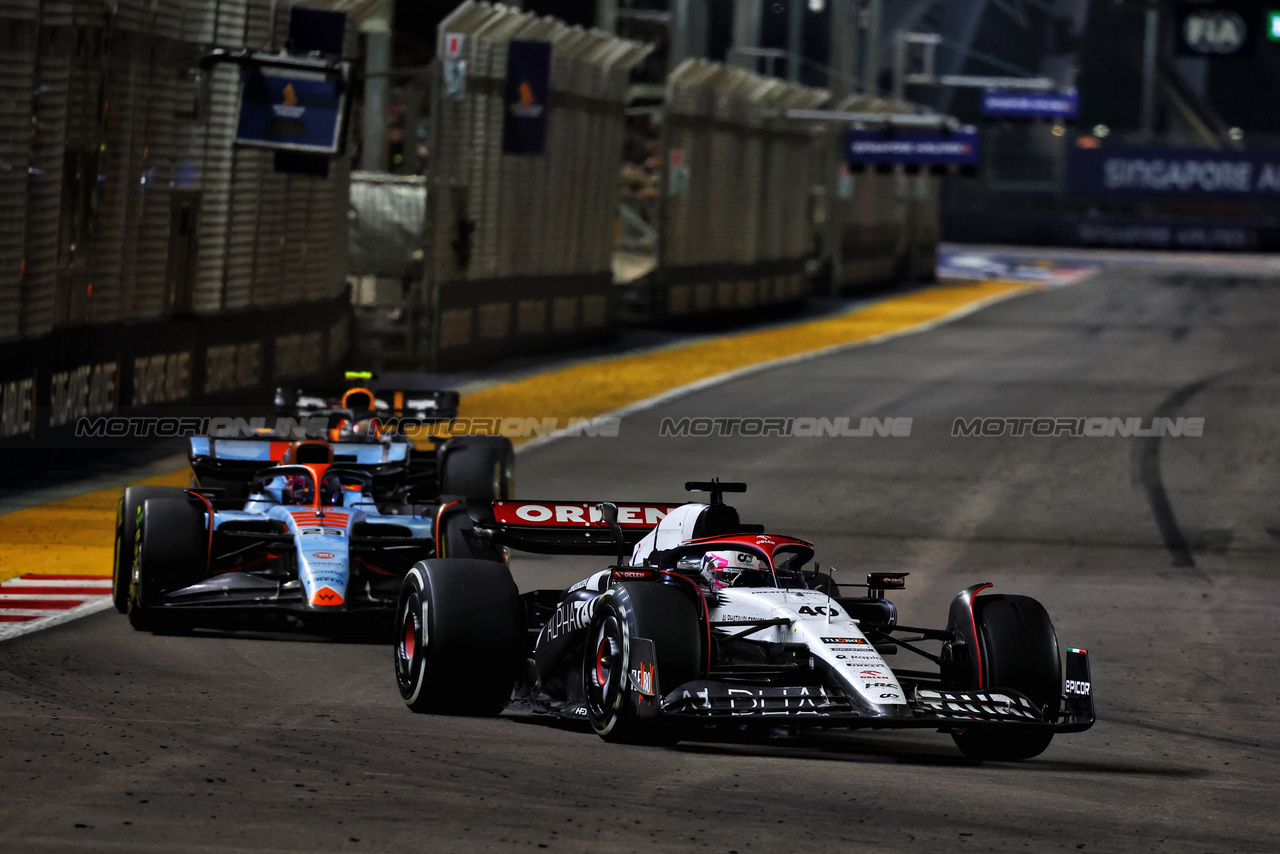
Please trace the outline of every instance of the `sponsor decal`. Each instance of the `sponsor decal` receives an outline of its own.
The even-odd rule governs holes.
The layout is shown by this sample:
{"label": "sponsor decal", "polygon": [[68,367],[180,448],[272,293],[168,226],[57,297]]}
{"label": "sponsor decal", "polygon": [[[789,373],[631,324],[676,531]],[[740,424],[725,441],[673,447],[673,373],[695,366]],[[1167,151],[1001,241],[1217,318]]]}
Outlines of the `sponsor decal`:
{"label": "sponsor decal", "polygon": [[1066,680],[1065,685],[1065,690],[1068,695],[1090,696],[1091,691],[1091,683],[1086,681],[1070,680]]}
{"label": "sponsor decal", "polygon": [[878,670],[864,670],[859,673],[860,677],[871,679],[881,679],[888,678],[888,675]]}
{"label": "sponsor decal", "polygon": [[735,714],[749,714],[753,712],[784,714],[808,711],[821,713],[835,698],[822,686],[786,686],[757,688],[717,686],[715,690],[702,689],[695,692],[688,689],[681,690],[677,700],[686,702],[690,708],[723,710]]}
{"label": "sponsor decal", "polygon": [[343,596],[336,591],[326,585],[314,593],[310,600],[310,604],[315,605],[333,606],[343,604],[344,600]]}
{"label": "sponsor decal", "polygon": [[[581,502],[532,502],[500,501],[493,504],[494,517],[500,524],[525,526],[529,525],[601,527],[607,527],[600,512],[595,503]],[[618,504],[618,522],[620,527],[644,529],[654,527],[669,513],[681,505],[655,504]]]}
{"label": "sponsor decal", "polygon": [[868,682],[863,684],[863,688],[868,690],[877,688],[896,689],[899,687],[895,683],[887,682]]}
{"label": "sponsor decal", "polygon": [[821,616],[838,617],[843,615],[838,608],[831,606],[815,606],[803,605],[798,610],[799,614],[814,616]]}
{"label": "sponsor decal", "polygon": [[638,669],[629,670],[631,684],[637,692],[650,697],[655,696],[654,679],[656,666],[652,664],[643,665]]}
{"label": "sponsor decal", "polygon": [[774,544],[774,540],[767,536],[757,536],[756,540],[756,544],[760,545],[767,544]]}
{"label": "sponsor decal", "polygon": [[654,573],[646,570],[618,569],[611,572],[611,579],[620,581],[631,580],[647,580],[654,577]]}
{"label": "sponsor decal", "polygon": [[[863,638],[827,637],[822,637],[821,640],[824,644],[837,645],[868,645],[868,642]],[[838,615],[833,612],[832,616]],[[804,613],[803,608],[800,613]]]}
{"label": "sponsor decal", "polygon": [[324,560],[332,560],[336,558],[336,554],[329,552],[315,552],[312,556],[317,559]]}
{"label": "sponsor decal", "polygon": [[597,597],[587,600],[569,601],[561,604],[554,613],[544,628],[548,641],[585,629],[590,622],[594,615],[599,599]]}

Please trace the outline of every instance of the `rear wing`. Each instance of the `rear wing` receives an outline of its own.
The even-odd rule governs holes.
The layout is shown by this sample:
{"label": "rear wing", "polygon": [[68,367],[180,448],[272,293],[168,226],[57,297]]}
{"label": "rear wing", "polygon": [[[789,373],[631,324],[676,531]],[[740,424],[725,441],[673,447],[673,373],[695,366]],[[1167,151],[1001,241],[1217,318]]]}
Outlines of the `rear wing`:
{"label": "rear wing", "polygon": [[[210,437],[194,437],[190,439],[189,458],[194,459],[200,458],[233,463],[257,463],[263,466],[281,463],[292,442],[268,434],[257,437],[244,439],[221,439]],[[387,464],[404,464],[408,458],[409,446],[407,442],[331,442],[335,462],[373,466]]]}
{"label": "rear wing", "polygon": [[[468,500],[467,509],[477,534],[495,544],[526,552],[549,554],[616,556],[619,550],[617,537],[599,508],[599,502],[510,500]],[[633,547],[669,513],[683,505],[663,503],[613,502],[618,511],[617,528],[626,546]]]}
{"label": "rear wing", "polygon": [[[391,416],[433,422],[452,420],[457,417],[460,397],[458,392],[453,390],[396,388],[367,389],[372,395],[373,415],[384,418]],[[349,392],[358,392],[363,390],[350,388],[332,389],[293,389],[277,388],[275,398],[276,408],[288,414],[303,417],[324,414],[333,410],[349,408],[343,402]],[[367,402],[355,415],[368,411]]]}

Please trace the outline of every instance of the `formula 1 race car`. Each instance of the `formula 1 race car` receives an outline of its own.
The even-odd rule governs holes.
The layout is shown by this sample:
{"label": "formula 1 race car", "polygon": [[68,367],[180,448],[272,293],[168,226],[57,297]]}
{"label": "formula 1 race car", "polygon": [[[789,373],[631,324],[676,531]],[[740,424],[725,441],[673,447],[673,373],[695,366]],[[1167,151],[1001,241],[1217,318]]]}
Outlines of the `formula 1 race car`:
{"label": "formula 1 race car", "polygon": [[122,491],[118,506],[113,591],[116,606],[139,630],[182,631],[195,627],[246,628],[283,625],[328,633],[341,630],[383,634],[388,639],[401,579],[416,562],[446,555],[446,542],[456,541],[458,523],[467,518],[461,497],[424,504],[378,502],[374,495],[375,474],[360,466],[336,462],[334,450],[342,445],[316,439],[288,443],[279,465],[261,464],[248,480],[246,498],[229,498],[217,489],[133,486]]}
{"label": "formula 1 race car", "polygon": [[[427,502],[443,494],[480,498],[509,498],[513,493],[514,450],[509,439],[499,436],[451,436],[419,430],[457,418],[460,397],[455,390],[350,388],[339,390],[276,389],[275,414],[307,429],[305,438],[331,441],[336,463],[362,469],[373,476],[372,493],[379,502]],[[252,478],[266,465],[279,464],[292,441],[303,436],[283,435],[265,428],[252,436],[228,438],[209,436],[191,438],[189,454],[193,487],[221,489],[227,497],[246,499]],[[403,428],[406,423],[414,424],[417,442]]]}
{"label": "formula 1 race car", "polygon": [[[1027,596],[982,594],[992,584],[973,584],[953,598],[945,629],[903,626],[886,591],[904,588],[905,574],[871,573],[865,596],[844,596],[829,574],[806,569],[815,551],[810,543],[741,523],[722,493],[745,491],[745,484],[686,483],[690,490],[711,492],[711,503],[682,505],[517,501],[469,502],[469,524],[459,525],[452,558],[419,562],[405,575],[399,598],[394,660],[399,693],[413,711],[450,714],[496,714],[506,707],[587,721],[603,739],[630,742],[672,742],[710,728],[928,728],[948,732],[966,756],[1007,761],[1037,756],[1058,733],[1085,731],[1095,720],[1086,650],[1067,648],[1064,667],[1054,627],[1042,605]],[[619,554],[617,563],[564,590],[517,591],[501,549],[564,554]],[[923,669],[892,667],[885,660],[902,650],[929,664]]]}

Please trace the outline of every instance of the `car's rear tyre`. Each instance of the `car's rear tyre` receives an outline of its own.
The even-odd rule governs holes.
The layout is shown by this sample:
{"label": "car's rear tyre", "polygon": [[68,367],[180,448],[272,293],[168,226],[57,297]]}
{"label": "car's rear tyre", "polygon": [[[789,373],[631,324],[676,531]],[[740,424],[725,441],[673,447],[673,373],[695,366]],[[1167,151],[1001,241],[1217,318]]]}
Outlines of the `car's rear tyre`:
{"label": "car's rear tyre", "polygon": [[180,498],[149,498],[144,502],[132,571],[127,610],[130,623],[136,630],[174,632],[188,630],[191,626],[181,615],[164,611],[159,607],[163,594],[198,583],[207,576],[208,548],[207,513],[203,504],[184,496]]}
{"label": "car's rear tyre", "polygon": [[588,719],[596,733],[608,741],[631,743],[674,743],[680,739],[680,729],[670,722],[638,716],[629,666],[633,639],[646,638],[653,642],[656,670],[657,703],[661,703],[661,694],[700,676],[704,659],[703,636],[697,608],[688,592],[672,584],[639,582],[614,585],[599,598],[587,633],[582,672]]}
{"label": "car's rear tyre", "polygon": [[[973,602],[975,626],[979,641],[984,690],[1015,689],[1043,709],[1047,720],[1055,720],[1060,707],[1062,686],[1062,665],[1056,633],[1048,614],[1039,602],[1029,597],[1013,595],[988,595],[976,597]],[[956,744],[965,755],[978,760],[1021,760],[1040,755],[1054,737],[1052,732],[1020,732],[998,727],[971,727],[952,735]]]}
{"label": "car's rear tyre", "polygon": [[132,486],[123,490],[118,500],[114,550],[112,595],[115,608],[121,613],[127,612],[136,540],[136,534],[143,503],[149,498],[179,498],[185,496],[185,491],[178,487]]}
{"label": "car's rear tyre", "polygon": [[502,712],[523,669],[525,631],[523,610],[512,575],[504,564],[491,561],[456,559],[438,559],[418,562],[405,577],[399,597],[394,654],[396,676],[400,694],[411,710],[424,713],[486,716]]}
{"label": "car's rear tyre", "polygon": [[462,436],[450,439],[444,449],[441,473],[441,494],[462,496],[469,499],[500,500],[514,497],[514,449],[509,439],[493,436]]}

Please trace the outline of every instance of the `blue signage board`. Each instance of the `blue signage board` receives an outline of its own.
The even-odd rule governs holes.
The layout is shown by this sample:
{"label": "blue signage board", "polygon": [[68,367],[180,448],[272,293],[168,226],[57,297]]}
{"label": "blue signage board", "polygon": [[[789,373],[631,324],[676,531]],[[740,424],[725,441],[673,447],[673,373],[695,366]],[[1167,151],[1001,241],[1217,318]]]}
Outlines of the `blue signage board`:
{"label": "blue signage board", "polygon": [[1280,151],[1229,151],[1148,147],[1105,147],[1094,149],[1072,148],[1067,161],[1067,190],[1070,195],[1091,198],[1230,198],[1261,201],[1280,202]]}
{"label": "blue signage board", "polygon": [[1040,118],[1047,119],[1074,119],[1078,113],[1078,93],[1074,91],[1064,92],[1029,92],[992,89],[985,89],[982,96],[981,109],[982,115],[992,117]]}
{"label": "blue signage board", "polygon": [[322,154],[336,154],[340,148],[345,95],[338,77],[323,72],[292,68],[268,66],[242,75],[242,100],[235,140],[240,143],[277,149]]}
{"label": "blue signage board", "polygon": [[548,99],[550,86],[551,54],[552,46],[550,42],[513,40],[508,43],[506,80],[504,102],[503,153],[526,155],[540,155],[544,153],[546,136]]}
{"label": "blue signage board", "polygon": [[898,130],[891,133],[875,130],[850,130],[846,131],[845,150],[848,164],[936,166],[976,166],[979,162],[979,138],[976,130],[932,131]]}

